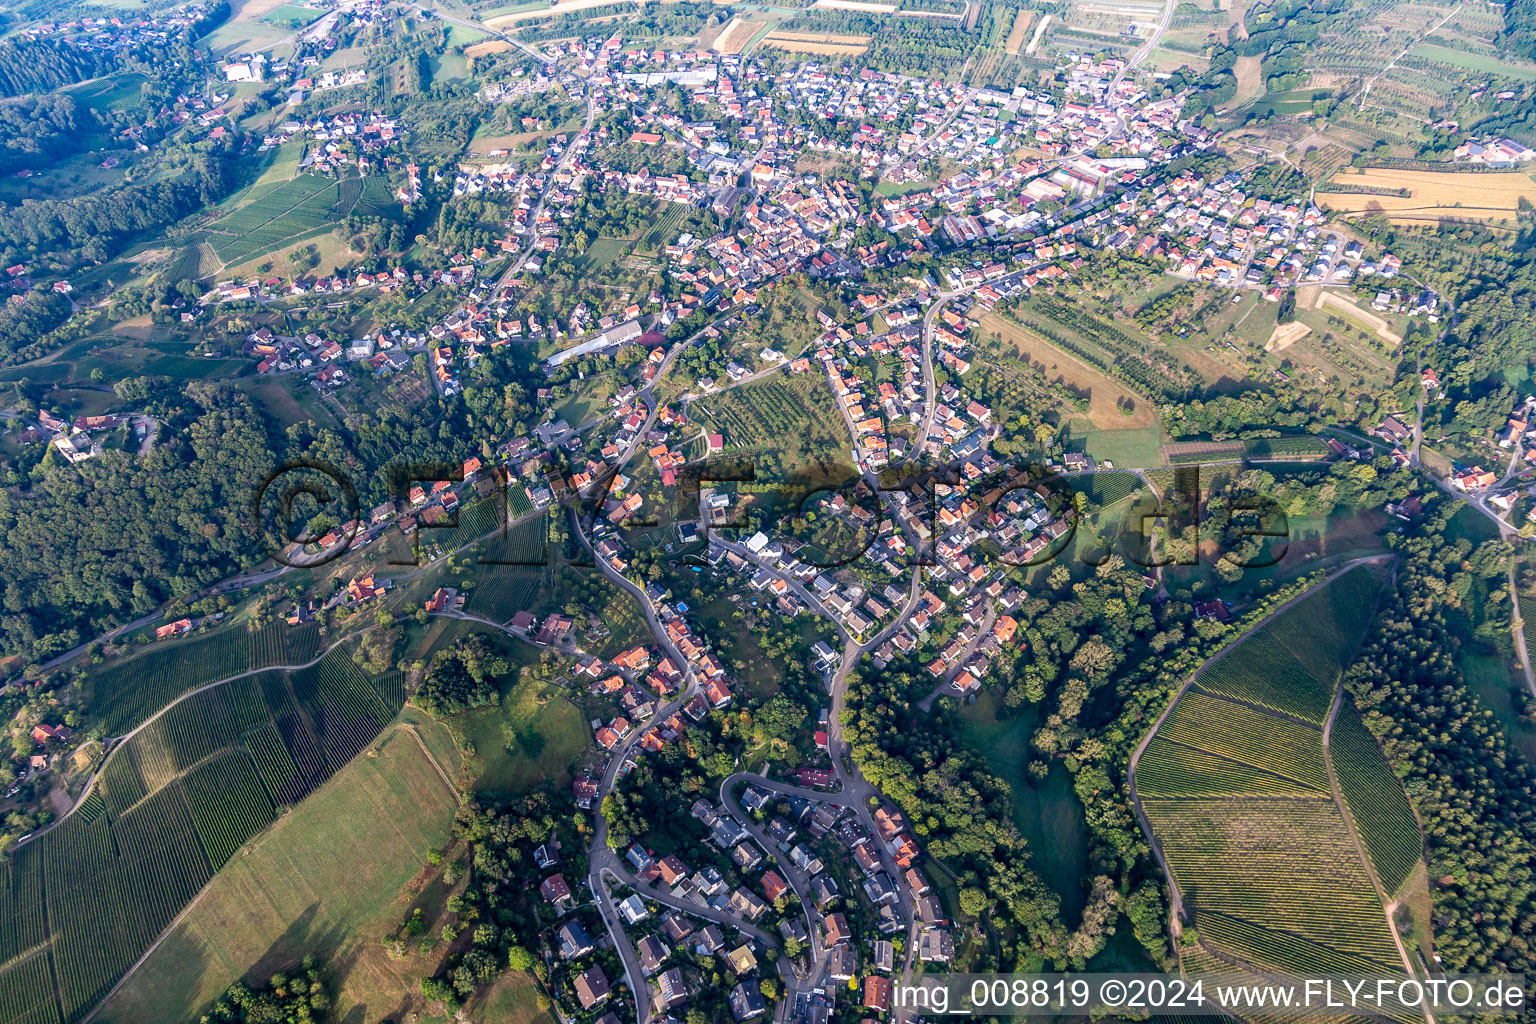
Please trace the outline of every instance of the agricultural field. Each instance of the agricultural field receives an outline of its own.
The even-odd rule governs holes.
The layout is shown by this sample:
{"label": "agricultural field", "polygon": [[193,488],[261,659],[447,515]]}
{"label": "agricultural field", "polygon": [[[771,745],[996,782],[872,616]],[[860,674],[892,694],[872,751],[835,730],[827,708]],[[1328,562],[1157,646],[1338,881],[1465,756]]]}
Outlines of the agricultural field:
{"label": "agricultural field", "polygon": [[1135,474],[1124,472],[1102,472],[1083,478],[1075,478],[1072,483],[1073,488],[1082,491],[1088,496],[1092,511],[1100,511],[1116,504],[1128,497],[1141,486],[1140,480]]}
{"label": "agricultural field", "polygon": [[1366,168],[1360,171],[1346,170],[1335,176],[1329,184],[1338,189],[1395,190],[1406,195],[1342,191],[1318,192],[1317,200],[1321,206],[1344,213],[1384,214],[1392,223],[1409,225],[1455,221],[1472,221],[1497,224],[1513,222],[1522,202],[1536,202],[1536,181],[1523,172],[1451,172]]}
{"label": "agricultural field", "polygon": [[378,201],[376,178],[352,179],[342,182],[316,175],[303,174],[270,187],[257,186],[239,207],[209,225],[204,236],[217,258],[226,265],[240,263],[259,255],[275,251],[304,238],[328,233],[340,218],[360,206],[364,212],[372,212]]}
{"label": "agricultural field", "polygon": [[860,55],[868,49],[869,37],[862,35],[780,31],[775,30],[768,33],[762,40],[762,46],[791,52],[828,56],[852,57]]}
{"label": "agricultural field", "polygon": [[711,48],[717,53],[731,55],[742,53],[761,30],[768,27],[771,23],[764,21],[755,21],[737,17],[731,21],[715,40]]}
{"label": "agricultural field", "polygon": [[1289,435],[1272,438],[1257,438],[1246,440],[1243,444],[1244,457],[1256,461],[1312,460],[1325,457],[1329,450],[1324,440],[1313,435]]}
{"label": "agricultural field", "polygon": [[414,997],[422,965],[389,961],[378,939],[434,889],[421,874],[426,853],[446,843],[457,799],[447,781],[458,767],[437,751],[452,751],[440,724],[412,719],[395,725],[376,741],[377,754],[351,763],[252,842],[246,852],[220,870],[181,921],[103,1007],[102,1021],[192,1021],[231,983],[243,977],[260,981],[313,952],[348,965],[334,994],[337,1019],[379,1021]]}
{"label": "agricultural field", "polygon": [[[1035,332],[997,314],[988,312],[978,319],[982,336],[993,336],[1043,371],[1048,381],[1058,381],[1072,391],[1088,397],[1088,408],[1083,417],[1091,427],[1102,430],[1153,427],[1158,421],[1152,404],[1083,359],[1058,347]],[[1127,407],[1132,410],[1128,416],[1124,411]]]}
{"label": "agricultural field", "polygon": [[278,621],[253,632],[238,622],[199,635],[152,642],[142,651],[103,662],[87,678],[93,693],[92,706],[98,709],[106,734],[119,736],[187,690],[248,670],[311,661],[320,653],[320,639],[316,625],[291,628]]}
{"label": "agricultural field", "polygon": [[[1393,891],[1418,861],[1418,830],[1405,796],[1350,704],[1324,750],[1324,727],[1336,684],[1370,615],[1382,577],[1377,567],[1360,565],[1312,592],[1206,665],[1154,734],[1134,770],[1138,797],[1178,884],[1204,949],[1257,970],[1382,973],[1403,969],[1381,901],[1350,825],[1351,819],[1383,884]],[[1351,818],[1335,800],[1335,785],[1343,792]]]}
{"label": "agricultural field", "polygon": [[1423,838],[1401,783],[1383,759],[1375,737],[1366,729],[1351,702],[1344,701],[1331,729],[1329,748],[1332,763],[1352,818],[1384,888],[1389,893],[1397,893],[1423,855]]}
{"label": "agricultural field", "polygon": [[1369,567],[1356,568],[1250,634],[1242,642],[1203,671],[1197,683],[1198,690],[1221,697],[1248,702],[1320,727],[1326,718],[1337,680],[1350,659],[1373,606],[1380,581]]}
{"label": "agricultural field", "polygon": [[[358,669],[346,651],[339,649],[310,668],[291,673],[270,670],[206,690],[176,703],[113,750],[102,767],[97,790],[70,816],[35,840],[18,863],[40,858],[46,892],[48,953],[58,985],[58,1006],[64,1021],[77,1020],[103,997],[123,973],[237,850],[273,821],[278,806],[297,803],[369,745],[404,703],[403,681],[398,671],[371,678]],[[38,909],[21,905],[18,920],[28,922]]]}
{"label": "agricultural field", "polygon": [[483,19],[483,23],[488,27],[498,29],[524,21],[537,18],[554,17],[611,4],[614,0],[561,0],[552,6],[544,3],[526,3],[505,8],[505,13],[500,13]]}
{"label": "agricultural field", "polygon": [[1448,65],[1465,70],[1523,81],[1536,81],[1536,68],[1527,63],[1514,60],[1507,54],[1477,54],[1432,43],[1422,43],[1412,49],[1408,56]]}

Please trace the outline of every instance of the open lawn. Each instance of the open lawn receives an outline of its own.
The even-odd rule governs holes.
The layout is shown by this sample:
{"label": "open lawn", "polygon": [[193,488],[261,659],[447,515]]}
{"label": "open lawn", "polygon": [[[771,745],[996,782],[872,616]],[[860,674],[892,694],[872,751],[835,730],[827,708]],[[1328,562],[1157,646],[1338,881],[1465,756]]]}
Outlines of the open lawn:
{"label": "open lawn", "polygon": [[1039,709],[1031,706],[1015,717],[999,718],[1003,703],[997,693],[990,690],[980,693],[975,703],[962,709],[963,740],[985,756],[989,770],[1008,783],[1015,823],[1030,845],[1033,866],[1061,900],[1064,913],[1069,922],[1075,922],[1086,901],[1082,878],[1088,867],[1088,833],[1084,811],[1072,787],[1071,775],[1058,762],[1043,782],[1036,782],[1026,770],[1031,758],[1030,738],[1038,725]]}
{"label": "open lawn", "polygon": [[105,1005],[102,1021],[191,1021],[231,983],[243,977],[261,981],[310,953],[317,954],[334,969],[335,1019],[371,1024],[394,1014],[414,999],[423,964],[388,960],[379,939],[399,925],[425,881],[425,854],[447,842],[457,798],[426,754],[415,730],[441,727],[396,724],[375,743],[376,754],[357,758],[225,865],[166,938]]}
{"label": "open lawn", "polygon": [[261,20],[269,24],[292,28],[306,26],[317,20],[326,13],[322,9],[289,3],[285,3],[262,16]]}
{"label": "open lawn", "polygon": [[[1483,705],[1492,711],[1509,743],[1528,761],[1536,761],[1536,729],[1520,723],[1518,710],[1514,703],[1513,690],[1526,684],[1521,669],[1511,669],[1506,659],[1494,653],[1478,653],[1469,645],[1462,648],[1457,657],[1457,664],[1470,687]],[[1522,604],[1531,604],[1527,598]],[[1532,614],[1536,614],[1536,609],[1530,609]]]}
{"label": "open lawn", "polygon": [[516,683],[498,705],[466,712],[448,721],[466,755],[465,772],[470,776],[469,787],[478,792],[521,796],[549,783],[558,787],[569,785],[571,770],[591,745],[590,732],[580,710],[556,686],[525,679]]}
{"label": "open lawn", "polygon": [[292,34],[293,30],[283,26],[274,25],[254,20],[250,21],[232,20],[221,25],[212,32],[198,40],[199,46],[210,48],[216,55],[260,51],[264,51]]}
{"label": "open lawn", "polygon": [[1157,426],[1103,429],[1084,428],[1076,425],[1070,429],[1070,445],[1075,450],[1080,443],[1082,450],[1099,462],[1110,461],[1115,468],[1144,468],[1164,465],[1161,430]]}

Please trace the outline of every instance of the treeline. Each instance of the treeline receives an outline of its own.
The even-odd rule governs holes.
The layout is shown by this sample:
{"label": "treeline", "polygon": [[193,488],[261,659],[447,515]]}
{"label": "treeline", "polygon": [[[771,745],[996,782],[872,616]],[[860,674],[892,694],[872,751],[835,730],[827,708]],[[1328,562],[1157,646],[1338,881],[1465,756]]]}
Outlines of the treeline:
{"label": "treeline", "polygon": [[1447,529],[1461,503],[1442,500],[1427,513],[1422,529],[1397,544],[1402,558],[1370,637],[1344,679],[1369,729],[1377,736],[1390,763],[1403,780],[1424,827],[1434,908],[1435,947],[1450,972],[1528,973],[1536,967],[1536,788],[1536,772],[1513,750],[1495,720],[1470,689],[1457,661],[1458,646],[1478,629],[1474,608],[1482,604],[1466,598],[1474,587],[1492,592],[1487,615],[1507,617],[1510,612],[1505,576],[1509,549],[1495,540],[1474,549],[1468,539],[1448,540]]}
{"label": "treeline", "polygon": [[130,184],[98,193],[57,200],[27,201],[18,206],[0,208],[0,233],[6,259],[71,249],[90,260],[101,262],[116,254],[127,241],[144,231],[161,228],[224,198],[229,180],[226,165],[216,153],[204,152],[192,156],[182,174],[162,180]]}
{"label": "treeline", "polygon": [[44,166],[56,158],[78,150],[84,143],[83,137],[90,123],[89,110],[83,118],[74,100],[65,94],[24,98],[0,104],[0,174],[9,174],[21,168]]}
{"label": "treeline", "polygon": [[1529,59],[1536,59],[1536,0],[1509,0],[1504,13],[1504,32],[1500,39],[1502,48]]}
{"label": "treeline", "polygon": [[1236,91],[1236,79],[1232,69],[1239,57],[1259,56],[1271,91],[1292,88],[1303,80],[1306,49],[1315,43],[1331,18],[1347,9],[1347,0],[1280,0],[1269,12],[1271,19],[1249,28],[1248,37],[1229,46],[1213,47],[1205,75],[1193,82],[1197,89],[1186,100],[1183,112],[1187,116],[1197,117],[1207,110],[1221,106],[1233,98]]}
{"label": "treeline", "polygon": [[58,40],[42,40],[0,43],[0,96],[12,97],[34,92],[45,92],[107,74],[117,67],[116,57],[108,53],[86,49]]}

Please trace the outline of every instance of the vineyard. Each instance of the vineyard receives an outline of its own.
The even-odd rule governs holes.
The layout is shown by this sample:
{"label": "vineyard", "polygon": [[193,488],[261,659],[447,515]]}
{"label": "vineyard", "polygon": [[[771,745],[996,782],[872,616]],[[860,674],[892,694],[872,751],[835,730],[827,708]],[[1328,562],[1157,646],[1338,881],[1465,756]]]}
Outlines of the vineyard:
{"label": "vineyard", "polygon": [[1323,792],[1298,781],[1194,747],[1168,740],[1161,733],[1150,744],[1137,769],[1138,790],[1143,796],[1168,798],[1221,796],[1237,794],[1267,796],[1320,797]]}
{"label": "vineyard", "polygon": [[[1136,791],[1207,952],[1248,969],[1297,972],[1378,973],[1401,969],[1384,909],[1332,789],[1322,733],[1338,679],[1375,604],[1381,578],[1372,566],[1359,566],[1321,587],[1243,638],[1197,676],[1152,737],[1135,768]],[[1345,707],[1333,728],[1329,751],[1352,816],[1375,866],[1388,887],[1397,887],[1419,858],[1419,833],[1401,788],[1351,707]]]}
{"label": "vineyard", "polygon": [[278,806],[299,800],[367,746],[404,702],[403,680],[397,671],[370,678],[339,648],[309,668],[291,672],[269,671],[206,690],[180,701],[111,751],[91,795],[54,829],[17,849],[0,876],[0,964],[0,1024],[76,1021],[89,1011],[231,856],[275,819]]}
{"label": "vineyard", "polygon": [[253,633],[236,624],[188,639],[157,641],[126,659],[112,659],[92,671],[93,706],[102,707],[101,727],[110,735],[121,735],[183,693],[198,686],[253,668],[310,662],[319,652],[319,628],[313,624],[291,628],[277,621]]}
{"label": "vineyard", "polygon": [[1331,729],[1329,749],[1335,773],[1358,832],[1383,886],[1389,894],[1396,892],[1421,858],[1423,842],[1415,816],[1400,782],[1383,758],[1374,736],[1365,728],[1351,702],[1344,701]]}
{"label": "vineyard", "polygon": [[792,379],[776,376],[709,397],[698,402],[697,414],[723,434],[728,445],[735,448],[782,444],[789,438],[802,438],[843,447],[843,436],[846,431],[820,378],[806,374]]}
{"label": "vineyard", "polygon": [[336,222],[339,196],[338,183],[333,179],[307,174],[281,183],[250,200],[238,209],[209,226],[209,238],[215,253],[226,264],[238,263],[262,251],[290,241],[307,232],[330,228]]}
{"label": "vineyard", "polygon": [[1112,471],[1095,473],[1085,479],[1075,479],[1073,485],[1074,489],[1083,491],[1088,497],[1092,511],[1101,511],[1116,504],[1133,493],[1140,485],[1140,479],[1133,473]]}
{"label": "vineyard", "polygon": [[1291,435],[1279,437],[1250,439],[1244,442],[1244,450],[1247,457],[1254,460],[1321,459],[1329,452],[1325,441],[1313,435]]}
{"label": "vineyard", "polygon": [[1336,683],[1371,612],[1380,583],[1371,566],[1360,566],[1315,592],[1250,635],[1200,675],[1197,686],[1201,691],[1260,706],[1320,726],[1326,717]]}
{"label": "vineyard", "polygon": [[[1254,934],[1280,933],[1279,944],[1293,937],[1389,968],[1399,963],[1382,908],[1354,849],[1342,815],[1326,795],[1313,799],[1242,797],[1190,800],[1144,800],[1144,809],[1155,833],[1162,837],[1165,853],[1199,929],[1204,932],[1206,911],[1251,924]],[[1264,950],[1262,943],[1251,941],[1232,950],[1240,956]]]}
{"label": "vineyard", "polygon": [[481,575],[475,588],[470,591],[466,606],[467,611],[497,622],[505,622],[519,611],[531,608],[540,589],[545,582],[543,570],[514,566],[490,568]]}
{"label": "vineyard", "polygon": [[1213,697],[1191,690],[1185,694],[1158,733],[1160,737],[1208,752],[1293,781],[1321,793],[1330,791],[1322,755],[1321,730],[1269,715],[1224,699]]}
{"label": "vineyard", "polygon": [[1068,301],[1039,295],[1032,297],[1027,304],[1015,312],[1014,317],[1029,323],[1032,330],[1106,373],[1121,380],[1139,393],[1164,402],[1186,401],[1202,383],[1198,376],[1180,361],[1119,327],[1084,310],[1081,306]]}

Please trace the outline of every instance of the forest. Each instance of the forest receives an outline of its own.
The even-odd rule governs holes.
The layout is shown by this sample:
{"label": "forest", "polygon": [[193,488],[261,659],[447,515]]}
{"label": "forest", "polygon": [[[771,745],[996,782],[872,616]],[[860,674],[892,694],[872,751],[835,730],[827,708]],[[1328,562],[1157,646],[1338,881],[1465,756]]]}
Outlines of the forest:
{"label": "forest", "polygon": [[166,226],[223,199],[231,180],[226,162],[232,151],[213,142],[202,142],[184,154],[181,173],[167,179],[135,183],[70,198],[30,201],[17,206],[0,206],[0,236],[6,261],[72,250],[97,263],[113,257],[139,233]]}
{"label": "forest", "polygon": [[1471,690],[1457,663],[1457,651],[1480,624],[1476,609],[1465,599],[1476,577],[1489,582],[1492,598],[1487,614],[1507,621],[1509,596],[1505,583],[1509,547],[1494,540],[1475,548],[1468,539],[1450,539],[1449,524],[1462,505],[1440,498],[1426,512],[1422,526],[1397,544],[1401,562],[1363,649],[1345,676],[1345,685],[1396,772],[1403,780],[1426,833],[1435,912],[1435,946],[1450,971],[1529,973],[1536,965],[1536,876],[1531,869],[1536,860],[1536,772],[1510,748],[1499,726]]}

